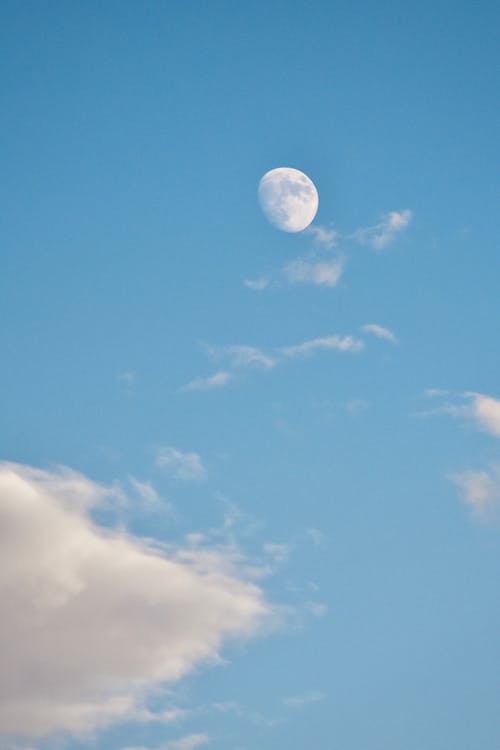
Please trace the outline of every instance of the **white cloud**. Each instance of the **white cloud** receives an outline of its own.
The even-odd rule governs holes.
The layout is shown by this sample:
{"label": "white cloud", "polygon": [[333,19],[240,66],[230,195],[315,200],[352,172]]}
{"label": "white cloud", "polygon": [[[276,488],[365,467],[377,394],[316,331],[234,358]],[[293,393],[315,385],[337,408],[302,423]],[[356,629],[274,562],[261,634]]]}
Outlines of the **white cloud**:
{"label": "white cloud", "polygon": [[[460,396],[466,401],[462,403],[447,403],[427,411],[419,412],[417,416],[432,416],[438,414],[447,414],[456,418],[460,418],[472,421],[479,429],[496,437],[500,437],[500,400],[484,394],[473,392],[466,392]],[[447,394],[447,391],[441,391],[436,389],[432,389],[425,392],[425,396],[436,397]]]}
{"label": "white cloud", "polygon": [[326,260],[320,260],[313,257],[303,259],[297,259],[286,265],[283,269],[283,275],[290,284],[311,284],[321,286],[327,286],[331,287],[336,286],[341,277],[344,265],[343,258],[339,257]]}
{"label": "white cloud", "polygon": [[266,277],[259,277],[255,279],[244,279],[244,285],[248,288],[254,291],[261,291],[267,288],[271,284],[270,280]]}
{"label": "white cloud", "polygon": [[456,474],[451,477],[452,481],[459,487],[464,501],[471,509],[474,515],[480,519],[484,520],[488,520],[494,517],[500,508],[500,465],[494,465],[487,471],[468,471]]}
{"label": "white cloud", "polygon": [[373,226],[356,230],[351,237],[362,244],[368,245],[378,250],[382,249],[394,241],[398,235],[408,226],[412,218],[412,211],[408,209],[400,211],[393,211],[384,216],[381,222]]}
{"label": "white cloud", "polygon": [[280,350],[286,357],[307,356],[319,350],[336,350],[342,352],[357,352],[361,350],[364,345],[362,341],[351,336],[345,336],[333,335],[331,336],[321,337],[306,341],[300,344],[284,347]]}
{"label": "white cloud", "polygon": [[260,367],[264,369],[271,369],[277,364],[277,360],[256,347],[247,345],[232,345],[224,347],[206,346],[205,348],[210,357],[217,358],[226,358],[230,361],[230,366],[236,369],[243,369],[251,367]]}
{"label": "white cloud", "polygon": [[0,612],[0,736],[41,737],[59,731],[79,733],[125,719],[141,718],[148,690],[178,680],[202,662],[216,662],[222,642],[229,637],[250,637],[259,630],[270,613],[260,588],[244,579],[230,554],[215,550],[171,548],[167,551],[123,532],[97,526],[88,513],[106,499],[109,490],[67,469],[48,472],[3,462],[0,466]]}
{"label": "white cloud", "polygon": [[182,387],[181,391],[185,392],[210,390],[223,387],[231,380],[233,376],[232,373],[225,371],[217,371],[214,375],[204,378],[196,378],[191,381]]}
{"label": "white cloud", "polygon": [[159,449],[156,456],[156,464],[160,467],[164,468],[175,478],[187,481],[199,481],[205,478],[206,474],[206,469],[199,454],[192,452],[183,452],[171,446],[164,446]]}
{"label": "white cloud", "polygon": [[326,248],[330,249],[334,247],[338,239],[339,235],[337,231],[333,229],[328,229],[320,225],[310,225],[306,230],[307,234],[312,234],[316,243]]}
{"label": "white cloud", "polygon": [[208,743],[209,739],[208,735],[203,733],[196,734],[190,734],[179,739],[168,742],[167,744],[163,746],[162,750],[192,750]]}
{"label": "white cloud", "polygon": [[479,427],[483,430],[497,437],[500,437],[500,400],[494,398],[489,396],[478,393],[470,392],[465,395],[471,399],[470,412],[471,416]]}
{"label": "white cloud", "polygon": [[366,324],[361,327],[361,331],[372,334],[378,338],[383,339],[395,344],[397,343],[397,339],[394,333],[389,329],[373,323]]}

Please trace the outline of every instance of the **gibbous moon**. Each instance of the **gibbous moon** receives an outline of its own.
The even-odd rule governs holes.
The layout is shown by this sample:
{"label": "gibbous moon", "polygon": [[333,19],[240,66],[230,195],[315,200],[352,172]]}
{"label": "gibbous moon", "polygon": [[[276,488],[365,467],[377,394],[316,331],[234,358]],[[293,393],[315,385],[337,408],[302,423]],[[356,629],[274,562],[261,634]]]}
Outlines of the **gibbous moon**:
{"label": "gibbous moon", "polygon": [[264,213],[270,222],[278,228],[287,232],[298,232],[304,230],[313,220],[317,212],[319,199],[317,189],[309,177],[297,169],[285,167],[281,167],[269,171],[260,180],[258,191],[259,202]]}

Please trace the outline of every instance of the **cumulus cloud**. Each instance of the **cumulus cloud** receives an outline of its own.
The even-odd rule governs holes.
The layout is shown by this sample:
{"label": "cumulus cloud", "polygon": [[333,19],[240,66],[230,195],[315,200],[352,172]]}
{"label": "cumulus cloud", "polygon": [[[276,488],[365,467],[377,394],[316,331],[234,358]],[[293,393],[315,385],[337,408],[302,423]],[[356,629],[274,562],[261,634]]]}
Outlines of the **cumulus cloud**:
{"label": "cumulus cloud", "polygon": [[393,211],[384,216],[381,222],[373,226],[359,229],[354,232],[351,237],[362,244],[371,246],[375,249],[380,250],[392,243],[403,230],[407,228],[411,221],[412,217],[412,211],[408,209],[400,211]]}
{"label": "cumulus cloud", "polygon": [[319,259],[315,257],[301,259],[297,259],[286,265],[283,269],[283,274],[286,280],[291,284],[311,284],[319,286],[326,286],[331,287],[336,286],[341,277],[344,265],[344,261],[340,256],[332,259]]}
{"label": "cumulus cloud", "polygon": [[181,480],[190,481],[200,481],[206,477],[206,469],[199,454],[192,452],[184,452],[172,446],[164,446],[159,449],[156,456],[156,464],[160,467],[165,469],[174,477]]}
{"label": "cumulus cloud", "polygon": [[451,479],[459,488],[463,499],[476,517],[482,520],[489,520],[496,516],[500,508],[500,465],[494,465],[488,470],[472,471],[468,471],[452,475]]}
{"label": "cumulus cloud", "polygon": [[181,387],[181,391],[187,392],[194,391],[202,391],[215,389],[223,387],[232,379],[232,373],[225,371],[219,371],[212,375],[204,378],[202,377],[196,378]]}
{"label": "cumulus cloud", "polygon": [[362,341],[351,336],[347,336],[331,335],[332,336],[321,337],[306,341],[300,344],[284,347],[281,350],[284,356],[289,357],[304,356],[308,356],[320,350],[336,350],[342,352],[357,352],[361,350],[364,345]]}
{"label": "cumulus cloud", "polygon": [[362,325],[360,329],[364,332],[372,334],[378,338],[389,341],[394,344],[397,344],[397,339],[394,333],[389,329],[373,323]]}
{"label": "cumulus cloud", "polygon": [[49,472],[3,462],[0,466],[0,610],[0,737],[42,737],[57,731],[83,732],[121,720],[144,717],[148,690],[178,680],[200,663],[217,661],[222,642],[229,637],[250,637],[258,631],[270,612],[260,588],[246,580],[229,554],[214,550],[172,547],[161,547],[119,531],[100,527],[91,520],[91,510],[105,501],[110,490],[66,469]]}

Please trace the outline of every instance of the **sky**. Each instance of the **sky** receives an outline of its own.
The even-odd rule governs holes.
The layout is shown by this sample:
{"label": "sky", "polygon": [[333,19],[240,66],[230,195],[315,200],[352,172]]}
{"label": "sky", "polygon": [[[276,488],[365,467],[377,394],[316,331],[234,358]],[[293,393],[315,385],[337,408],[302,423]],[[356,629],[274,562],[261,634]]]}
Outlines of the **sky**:
{"label": "sky", "polygon": [[[300,750],[311,747],[339,750],[465,750],[500,747],[499,696],[500,452],[498,178],[498,8],[494,2],[280,2],[16,2],[4,0],[0,12],[1,109],[0,340],[0,749],[5,750]],[[312,180],[320,196],[317,217],[303,232],[282,232],[269,222],[256,197],[261,176],[278,166],[301,170]]]}

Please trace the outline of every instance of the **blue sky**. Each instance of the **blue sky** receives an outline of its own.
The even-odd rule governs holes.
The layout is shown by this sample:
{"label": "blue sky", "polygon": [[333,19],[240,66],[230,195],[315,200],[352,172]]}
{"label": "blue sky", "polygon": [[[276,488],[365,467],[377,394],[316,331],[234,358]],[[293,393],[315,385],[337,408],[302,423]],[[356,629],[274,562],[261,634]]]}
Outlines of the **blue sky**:
{"label": "blue sky", "polygon": [[[1,14],[2,128],[0,331],[4,365],[0,371],[0,507],[2,514],[1,647],[0,746],[9,750],[193,750],[198,747],[237,750],[320,747],[348,750],[463,750],[498,747],[500,442],[499,325],[497,8],[493,2],[349,3],[18,3],[5,1]],[[311,229],[291,235],[273,228],[258,206],[257,189],[262,174],[281,165],[303,170],[318,187],[319,209]]]}

